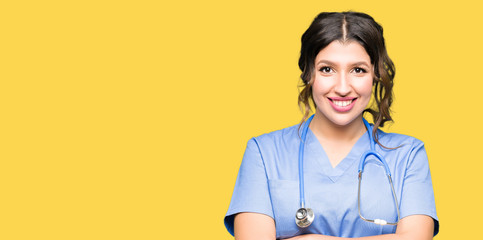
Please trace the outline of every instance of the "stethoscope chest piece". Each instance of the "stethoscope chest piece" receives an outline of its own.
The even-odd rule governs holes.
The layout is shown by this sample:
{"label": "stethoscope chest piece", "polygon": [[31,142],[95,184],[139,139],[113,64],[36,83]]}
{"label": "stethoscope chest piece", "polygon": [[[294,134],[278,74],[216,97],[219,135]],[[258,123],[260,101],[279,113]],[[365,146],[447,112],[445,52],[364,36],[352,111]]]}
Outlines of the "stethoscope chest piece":
{"label": "stethoscope chest piece", "polygon": [[297,210],[295,218],[296,223],[298,227],[304,228],[308,227],[314,220],[314,212],[309,208],[301,208]]}

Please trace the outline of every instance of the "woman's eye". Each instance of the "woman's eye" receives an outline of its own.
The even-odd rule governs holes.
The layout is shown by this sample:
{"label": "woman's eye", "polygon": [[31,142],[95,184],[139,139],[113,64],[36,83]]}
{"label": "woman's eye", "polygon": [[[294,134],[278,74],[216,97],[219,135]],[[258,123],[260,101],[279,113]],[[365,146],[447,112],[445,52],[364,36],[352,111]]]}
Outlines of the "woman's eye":
{"label": "woman's eye", "polygon": [[361,68],[354,68],[354,72],[357,73],[366,73],[367,71],[365,69]]}
{"label": "woman's eye", "polygon": [[320,68],[320,71],[324,73],[330,73],[331,72],[331,68],[329,67],[324,67]]}

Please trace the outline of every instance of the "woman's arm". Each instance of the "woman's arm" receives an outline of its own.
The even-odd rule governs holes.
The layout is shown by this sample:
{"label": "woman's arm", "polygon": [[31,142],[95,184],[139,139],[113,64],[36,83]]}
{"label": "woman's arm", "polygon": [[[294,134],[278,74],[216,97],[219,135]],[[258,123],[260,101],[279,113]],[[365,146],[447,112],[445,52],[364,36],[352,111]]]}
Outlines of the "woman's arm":
{"label": "woman's arm", "polygon": [[[352,239],[369,240],[429,240],[433,239],[434,226],[434,222],[432,218],[428,216],[424,215],[412,215],[404,218],[400,220],[397,226],[396,233],[366,237],[356,238]],[[302,235],[295,237],[287,239],[289,240],[334,240],[347,239],[336,237],[313,234],[309,234],[307,235]]]}
{"label": "woman's arm", "polygon": [[236,240],[251,240],[255,239],[260,240],[275,240],[276,238],[275,222],[271,217],[266,215],[257,213],[244,212],[236,215],[234,221],[234,231]]}
{"label": "woman's arm", "polygon": [[[273,219],[267,215],[255,213],[241,213],[236,215],[234,224],[235,230],[235,240],[249,240],[253,239],[268,240],[276,240],[276,235],[275,224]],[[366,237],[358,238],[353,239],[368,240],[429,240],[433,239],[434,223],[431,217],[424,215],[411,215],[400,220],[395,234],[390,234]],[[348,239],[344,238],[313,234],[306,234],[287,239],[290,240],[335,240]]]}

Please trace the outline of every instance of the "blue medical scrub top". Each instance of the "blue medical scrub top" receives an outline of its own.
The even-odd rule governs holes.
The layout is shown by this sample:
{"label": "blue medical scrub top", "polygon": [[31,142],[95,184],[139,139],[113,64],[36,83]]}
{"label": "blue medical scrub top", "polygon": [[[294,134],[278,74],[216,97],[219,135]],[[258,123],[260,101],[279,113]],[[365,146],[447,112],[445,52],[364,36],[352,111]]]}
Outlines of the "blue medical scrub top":
{"label": "blue medical scrub top", "polygon": [[[371,147],[367,132],[357,141],[347,156],[334,168],[316,137],[309,128],[307,135],[304,156],[305,206],[312,209],[315,214],[315,221],[307,228],[299,228],[295,222],[295,214],[300,205],[298,166],[298,155],[300,140],[297,125],[249,139],[237,178],[230,205],[224,220],[227,230],[234,235],[234,218],[237,213],[244,212],[262,213],[271,217],[275,220],[277,239],[312,233],[342,237],[359,237],[394,233],[397,227],[388,225],[383,226],[363,221],[359,217],[357,207],[358,168],[361,155]],[[379,140],[385,147],[400,147],[392,150],[385,149],[377,144],[376,151],[385,158],[392,174],[395,191],[398,199],[401,218],[416,214],[428,215],[434,219],[435,225],[434,236],[439,230],[439,224],[436,213],[433,189],[426,151],[423,142],[415,138],[401,134],[385,133],[379,130]],[[397,213],[390,186],[382,164],[372,156],[366,160],[361,187],[361,210],[363,217],[371,219],[383,219],[393,223],[397,220]]]}

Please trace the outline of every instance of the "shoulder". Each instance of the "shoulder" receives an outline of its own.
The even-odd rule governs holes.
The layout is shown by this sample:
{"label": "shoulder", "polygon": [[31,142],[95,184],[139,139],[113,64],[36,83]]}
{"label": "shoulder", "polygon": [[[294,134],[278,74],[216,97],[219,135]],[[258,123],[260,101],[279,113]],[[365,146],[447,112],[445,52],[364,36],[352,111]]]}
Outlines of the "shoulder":
{"label": "shoulder", "polygon": [[295,141],[299,141],[299,125],[293,125],[293,126],[270,132],[254,137],[250,140],[252,140],[260,146],[270,145],[272,146],[282,144],[290,144]]}
{"label": "shoulder", "polygon": [[385,155],[386,160],[390,159],[397,160],[401,167],[407,168],[411,166],[420,166],[428,164],[427,153],[423,141],[411,136],[395,133],[386,133],[382,131],[378,130],[379,136],[379,142],[385,147],[379,146],[377,147],[378,151],[384,155]]}
{"label": "shoulder", "polygon": [[270,159],[277,159],[281,156],[291,156],[293,151],[297,150],[300,143],[299,130],[298,125],[294,125],[289,127],[274,131],[263,134],[252,138],[248,141],[247,148],[248,151],[255,151],[259,153],[261,157],[267,160]]}
{"label": "shoulder", "polygon": [[395,133],[387,133],[381,130],[378,130],[378,132],[379,142],[386,147],[390,148],[405,147],[411,146],[414,147],[422,146],[424,145],[423,141],[420,140],[414,137],[407,135]]}
{"label": "shoulder", "polygon": [[299,129],[298,125],[289,127],[263,134],[252,138],[248,143],[246,156],[256,156],[257,165],[264,167],[268,179],[292,179],[294,172],[290,170],[297,168],[298,162],[292,160],[297,159],[300,142],[300,138],[298,133]]}

